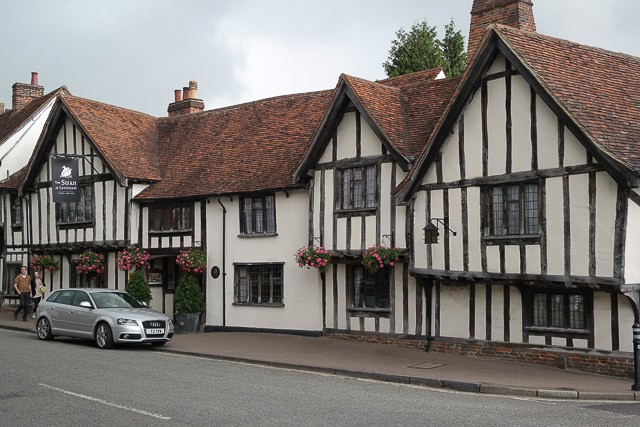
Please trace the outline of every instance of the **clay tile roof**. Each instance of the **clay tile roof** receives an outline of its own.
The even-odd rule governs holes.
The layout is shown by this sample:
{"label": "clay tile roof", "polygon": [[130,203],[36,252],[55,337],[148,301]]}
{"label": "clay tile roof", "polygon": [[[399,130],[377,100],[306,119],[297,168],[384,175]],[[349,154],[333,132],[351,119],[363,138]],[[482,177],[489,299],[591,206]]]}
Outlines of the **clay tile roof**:
{"label": "clay tile roof", "polygon": [[124,178],[133,180],[152,181],[160,179],[158,168],[156,145],[156,124],[157,118],[138,112],[82,98],[71,96],[65,96],[61,100],[72,116],[84,130],[108,163]]}
{"label": "clay tile roof", "polygon": [[25,166],[10,176],[6,179],[0,182],[0,190],[18,190],[20,185],[27,173],[28,166]]}
{"label": "clay tile roof", "polygon": [[23,108],[16,111],[14,110],[9,110],[3,114],[0,114],[0,145],[12,135],[24,124],[30,119],[53,98],[69,91],[63,86],[41,97],[30,102]]}
{"label": "clay tile roof", "polygon": [[437,122],[447,106],[460,81],[460,78],[434,79],[442,72],[441,67],[430,70],[422,71],[375,82],[345,76],[345,80],[350,86],[374,121],[395,149],[407,156],[414,156],[420,153],[427,141]]}
{"label": "clay tile roof", "polygon": [[602,150],[608,153],[619,162],[640,172],[640,78],[640,58],[575,43],[530,32],[525,32],[504,26],[496,26],[496,32],[510,47],[547,90]]}
{"label": "clay tile roof", "polygon": [[138,195],[135,199],[156,199],[255,192],[273,189],[285,189],[294,187],[292,175],[331,98],[333,91],[323,91],[277,97],[195,114],[158,119],[158,148],[162,180],[150,186]]}

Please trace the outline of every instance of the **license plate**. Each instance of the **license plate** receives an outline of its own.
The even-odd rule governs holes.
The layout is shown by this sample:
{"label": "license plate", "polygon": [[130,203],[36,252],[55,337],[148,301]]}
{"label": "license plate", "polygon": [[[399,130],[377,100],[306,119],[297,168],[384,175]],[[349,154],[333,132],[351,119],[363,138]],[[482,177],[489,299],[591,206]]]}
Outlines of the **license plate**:
{"label": "license plate", "polygon": [[146,331],[145,331],[147,335],[153,335],[164,334],[164,329],[160,328],[161,329],[146,329]]}

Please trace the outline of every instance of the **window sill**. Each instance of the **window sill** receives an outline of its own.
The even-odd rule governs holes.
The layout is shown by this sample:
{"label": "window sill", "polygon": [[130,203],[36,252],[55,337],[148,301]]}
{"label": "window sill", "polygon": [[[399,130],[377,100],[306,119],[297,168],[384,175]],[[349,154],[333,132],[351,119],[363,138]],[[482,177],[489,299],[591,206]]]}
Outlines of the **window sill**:
{"label": "window sill", "polygon": [[590,331],[583,329],[557,328],[553,327],[528,326],[530,327],[525,327],[526,332],[533,335],[554,335],[558,336],[577,335],[582,335],[586,336],[590,335]]}
{"label": "window sill", "polygon": [[390,308],[366,308],[354,307],[350,307],[349,306],[348,311],[352,312],[367,313],[388,314],[392,312]]}
{"label": "window sill", "polygon": [[90,228],[94,225],[93,221],[89,221],[91,222],[72,222],[62,223],[58,222],[57,225],[58,228],[63,230],[66,229],[71,229]]}
{"label": "window sill", "polygon": [[242,238],[254,238],[273,237],[278,236],[278,233],[242,233],[237,235],[237,237]]}
{"label": "window sill", "polygon": [[23,226],[24,225],[18,224],[13,224],[12,223],[11,228],[13,231],[18,231],[22,230]]}
{"label": "window sill", "polygon": [[355,214],[366,215],[372,215],[376,213],[378,209],[377,207],[367,207],[369,208],[365,208],[343,209],[335,209],[335,214],[339,215],[343,215],[346,216]]}
{"label": "window sill", "polygon": [[270,304],[264,303],[234,303],[231,305],[236,306],[240,306],[261,307],[265,307],[280,308],[285,306],[284,303],[268,303]]}
{"label": "window sill", "polygon": [[483,236],[481,240],[491,247],[491,245],[510,244],[514,245],[525,244],[540,244],[541,239],[541,235],[537,234],[533,235],[516,235],[494,236]]}
{"label": "window sill", "polygon": [[157,231],[151,230],[149,231],[149,235],[156,236],[166,236],[183,235],[187,235],[191,234],[192,230],[193,229],[186,229],[184,230],[175,230]]}

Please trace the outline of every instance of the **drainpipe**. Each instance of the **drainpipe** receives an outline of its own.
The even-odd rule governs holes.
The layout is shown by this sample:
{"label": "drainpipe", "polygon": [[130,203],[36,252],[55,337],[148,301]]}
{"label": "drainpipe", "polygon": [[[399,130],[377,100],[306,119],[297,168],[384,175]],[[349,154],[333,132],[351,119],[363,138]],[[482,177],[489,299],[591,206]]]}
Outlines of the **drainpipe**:
{"label": "drainpipe", "polygon": [[223,204],[219,198],[218,201],[223,210],[223,216],[222,239],[222,275],[223,291],[222,295],[223,315],[223,327],[226,327],[226,216],[227,212],[226,208]]}

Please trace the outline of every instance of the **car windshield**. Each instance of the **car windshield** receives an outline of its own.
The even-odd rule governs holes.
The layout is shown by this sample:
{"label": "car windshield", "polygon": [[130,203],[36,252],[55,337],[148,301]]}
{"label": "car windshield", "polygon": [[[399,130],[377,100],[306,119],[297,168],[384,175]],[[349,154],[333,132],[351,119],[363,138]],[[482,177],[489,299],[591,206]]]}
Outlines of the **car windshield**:
{"label": "car windshield", "polygon": [[127,293],[117,292],[100,292],[96,293],[92,293],[91,295],[97,308],[144,308],[144,305]]}

